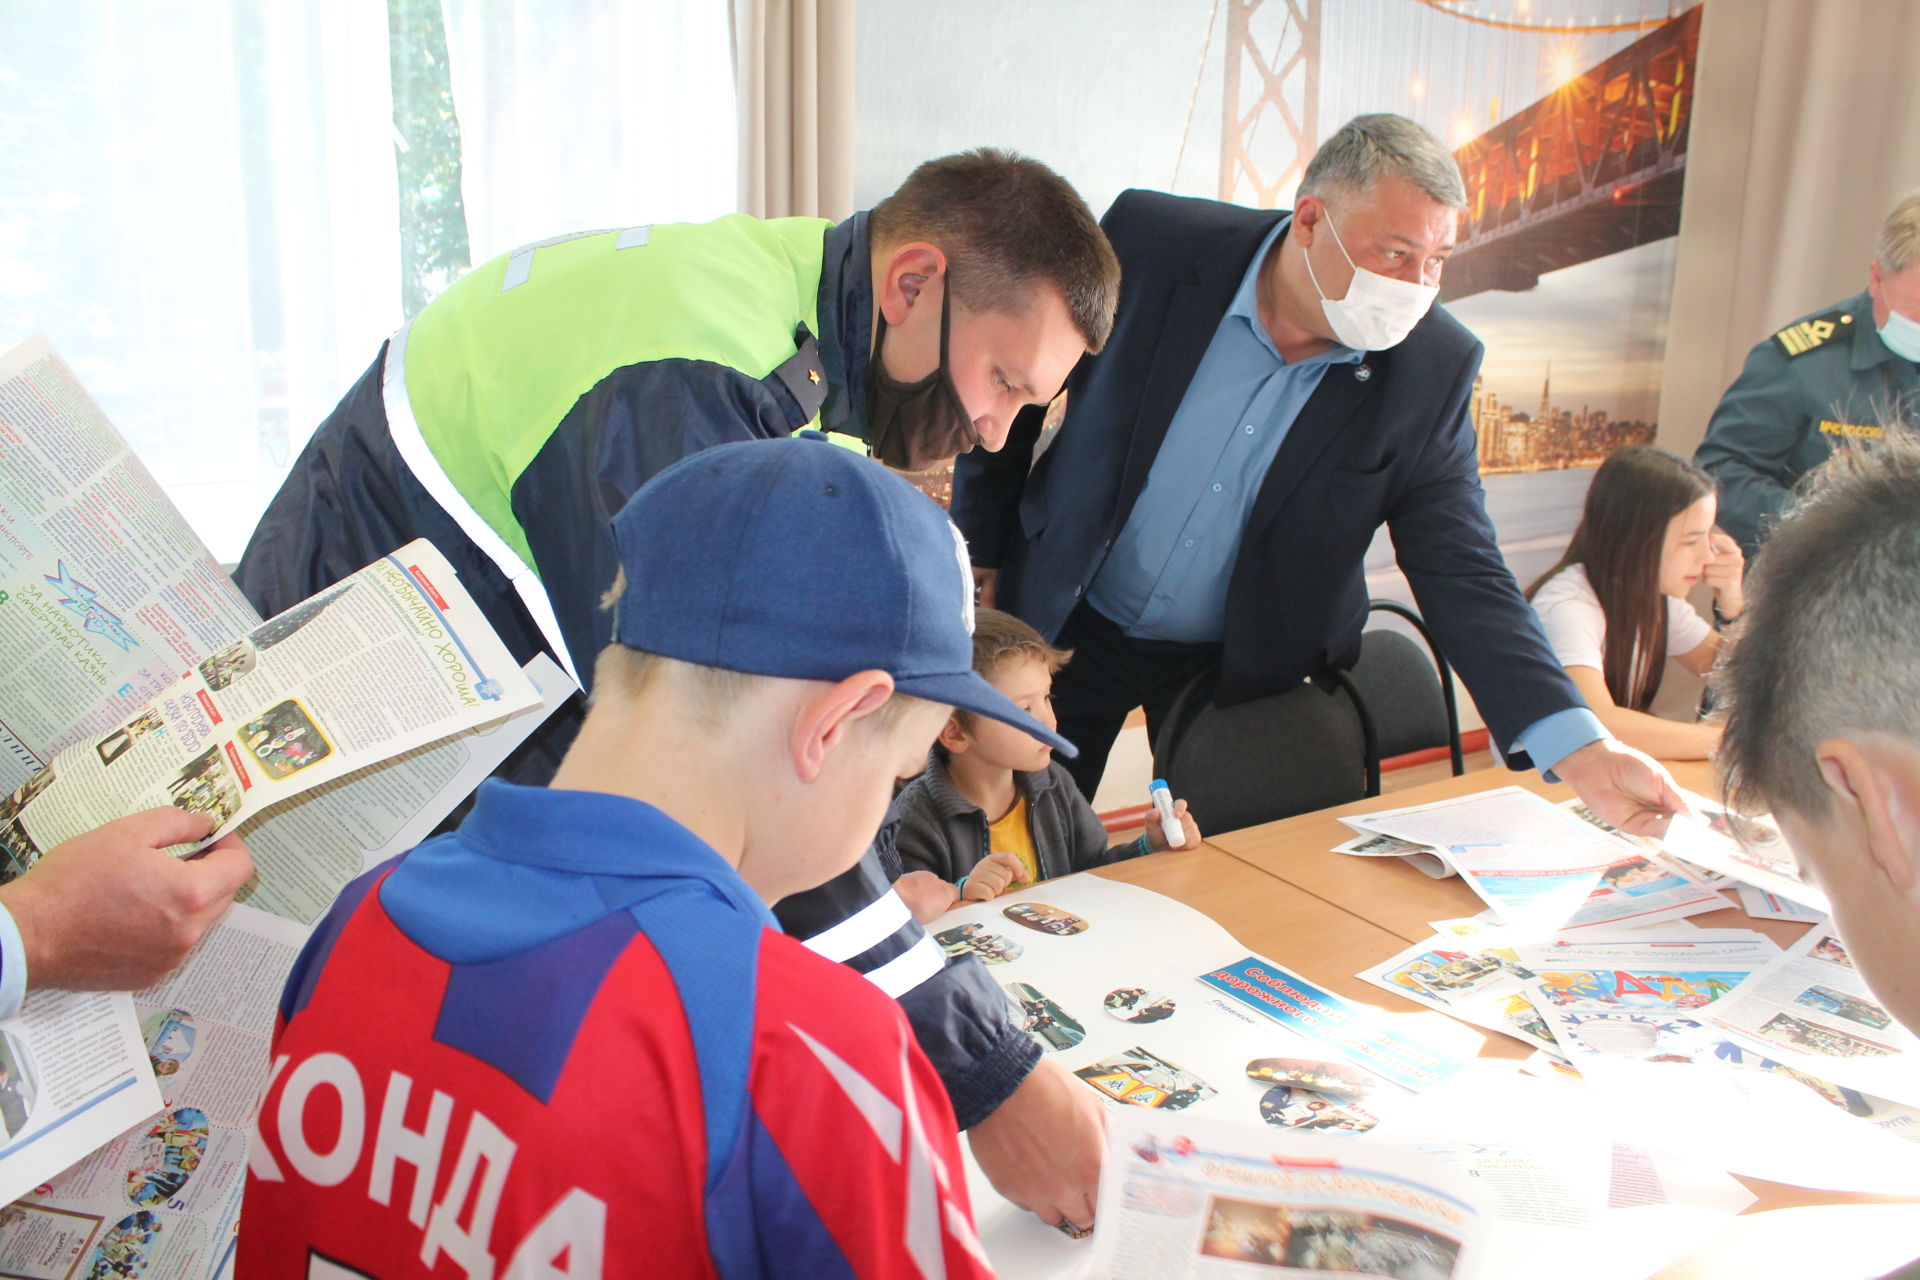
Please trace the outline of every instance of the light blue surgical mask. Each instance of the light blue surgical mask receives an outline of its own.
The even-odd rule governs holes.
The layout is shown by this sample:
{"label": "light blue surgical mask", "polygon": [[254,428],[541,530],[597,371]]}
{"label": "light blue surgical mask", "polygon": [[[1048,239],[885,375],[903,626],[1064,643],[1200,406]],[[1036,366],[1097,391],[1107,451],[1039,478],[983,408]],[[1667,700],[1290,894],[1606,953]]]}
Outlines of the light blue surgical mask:
{"label": "light blue surgical mask", "polygon": [[1878,328],[1878,334],[1890,350],[1907,360],[1920,363],[1920,321],[1916,321],[1889,306],[1887,323]]}

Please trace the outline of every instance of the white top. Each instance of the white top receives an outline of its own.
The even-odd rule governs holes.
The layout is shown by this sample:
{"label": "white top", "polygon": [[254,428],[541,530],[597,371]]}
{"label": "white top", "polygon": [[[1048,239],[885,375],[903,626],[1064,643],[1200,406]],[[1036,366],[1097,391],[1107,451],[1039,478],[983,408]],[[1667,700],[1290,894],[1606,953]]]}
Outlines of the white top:
{"label": "white top", "polygon": [[[1606,619],[1583,566],[1575,563],[1542,584],[1532,601],[1556,659],[1564,666],[1585,666],[1604,672]],[[1684,600],[1664,595],[1668,615],[1667,654],[1671,659],[1693,651],[1712,634],[1709,624]]]}

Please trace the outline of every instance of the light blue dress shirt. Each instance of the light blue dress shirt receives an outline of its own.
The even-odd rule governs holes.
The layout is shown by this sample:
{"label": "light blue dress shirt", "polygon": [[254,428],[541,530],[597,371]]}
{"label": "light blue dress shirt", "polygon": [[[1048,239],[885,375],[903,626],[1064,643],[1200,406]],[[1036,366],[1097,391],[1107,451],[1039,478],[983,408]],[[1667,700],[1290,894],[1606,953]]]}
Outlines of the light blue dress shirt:
{"label": "light blue dress shirt", "polygon": [[[1260,245],[1192,378],[1128,521],[1089,587],[1088,602],[1136,638],[1194,643],[1219,642],[1223,636],[1228,585],[1243,531],[1263,479],[1297,416],[1331,366],[1359,364],[1365,353],[1339,345],[1290,365],[1283,359],[1259,319],[1257,290],[1261,267],[1291,221],[1284,217]],[[1554,765],[1581,746],[1608,735],[1590,709],[1579,707],[1556,712],[1530,725],[1508,749],[1525,750],[1550,781]]]}
{"label": "light blue dress shirt", "polygon": [[1088,589],[1092,605],[1137,638],[1196,643],[1218,642],[1223,635],[1228,584],[1244,528],[1263,479],[1295,419],[1331,365],[1358,363],[1365,354],[1340,345],[1290,365],[1281,356],[1258,316],[1257,289],[1261,266],[1291,221],[1284,217],[1257,250],[1185,393],[1127,523]]}

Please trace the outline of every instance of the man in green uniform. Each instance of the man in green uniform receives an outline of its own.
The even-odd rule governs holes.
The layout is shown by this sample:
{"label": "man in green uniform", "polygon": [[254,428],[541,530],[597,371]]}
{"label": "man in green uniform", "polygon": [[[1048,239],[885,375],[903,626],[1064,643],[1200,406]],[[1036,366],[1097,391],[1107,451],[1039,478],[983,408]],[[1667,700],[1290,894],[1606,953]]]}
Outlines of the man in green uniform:
{"label": "man in green uniform", "polygon": [[1885,422],[1910,410],[1920,379],[1920,190],[1902,199],[1885,220],[1865,292],[1795,321],[1752,350],[1741,373],[1719,402],[1694,460],[1720,482],[1719,522],[1752,557],[1790,503],[1792,486],[1845,443],[1868,444],[1882,436]]}
{"label": "man in green uniform", "polygon": [[468,272],[400,329],[311,439],[256,529],[234,579],[265,616],[292,606],[417,536],[432,540],[521,661],[543,647],[583,682],[611,635],[598,600],[615,575],[609,521],[647,478],[689,454],[725,442],[787,435],[812,423],[848,436],[894,467],[919,470],[980,445],[998,449],[1018,408],[1052,396],[1083,352],[1100,349],[1112,322],[1119,269],[1091,214],[1071,187],[1044,164],[985,148],[925,163],[872,211],[843,220],[724,218],[705,224],[662,224],[558,236],[505,254]]}
{"label": "man in green uniform", "polygon": [[[1101,349],[1113,324],[1120,269],[1102,231],[1072,187],[1041,163],[985,148],[926,162],[874,209],[839,222],[730,216],[709,223],[644,226],[554,237],[475,267],[400,329],[312,438],[256,530],[234,579],[263,615],[274,616],[418,536],[435,543],[518,660],[545,649],[586,682],[612,631],[599,602],[618,568],[609,522],[642,483],[684,457],[725,442],[777,438],[814,424],[896,468],[921,469],[974,448],[1000,449],[1021,406],[1050,401],[1084,352]],[[943,1081],[980,1164],[1001,1193],[1053,1222],[1089,1223],[1102,1139],[1096,1099],[1009,1020],[1004,994],[977,961],[947,961],[898,900],[877,848],[845,875],[779,904],[783,928],[898,997]],[[501,771],[514,781],[544,784],[582,718],[578,698],[563,706]],[[727,537],[730,530],[696,522],[684,530],[688,544]],[[833,545],[801,545],[791,555],[834,557]]]}

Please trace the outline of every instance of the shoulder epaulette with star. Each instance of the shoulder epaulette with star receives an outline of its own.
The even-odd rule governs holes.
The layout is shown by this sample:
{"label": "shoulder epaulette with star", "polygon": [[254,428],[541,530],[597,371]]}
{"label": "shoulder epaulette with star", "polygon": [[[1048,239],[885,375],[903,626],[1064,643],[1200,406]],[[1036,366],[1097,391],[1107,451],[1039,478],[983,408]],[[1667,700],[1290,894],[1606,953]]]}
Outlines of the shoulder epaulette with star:
{"label": "shoulder epaulette with star", "polygon": [[1837,336],[1849,332],[1855,318],[1850,312],[1836,310],[1799,321],[1777,332],[1773,337],[1787,358],[1791,359],[1823,346]]}

